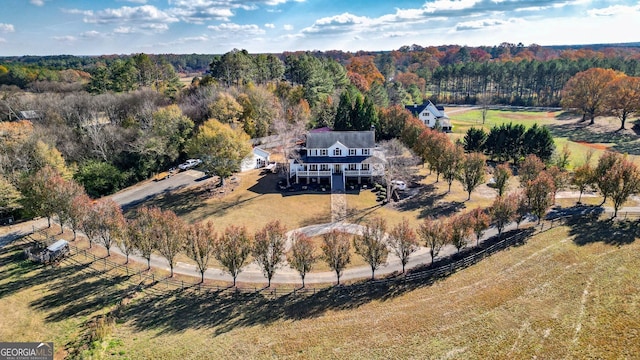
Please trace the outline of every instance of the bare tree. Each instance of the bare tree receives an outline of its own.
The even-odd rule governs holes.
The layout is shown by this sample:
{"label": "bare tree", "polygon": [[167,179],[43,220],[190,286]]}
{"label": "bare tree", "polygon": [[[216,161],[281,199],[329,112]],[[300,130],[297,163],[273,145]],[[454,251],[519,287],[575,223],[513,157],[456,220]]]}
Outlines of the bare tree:
{"label": "bare tree", "polygon": [[280,266],[284,259],[286,239],[286,230],[282,224],[277,220],[268,223],[261,229],[255,233],[252,254],[255,261],[261,268],[268,281],[268,286],[270,288],[271,280],[279,266]]}
{"label": "bare tree", "polygon": [[305,130],[308,117],[304,115],[305,113],[298,110],[299,105],[290,106],[288,100],[282,99],[281,103],[282,105],[281,114],[275,118],[272,126],[277,134],[281,149],[284,163],[281,167],[285,173],[288,188],[290,185],[290,180],[291,176],[289,166],[286,162],[292,160],[299,159],[299,155],[297,141],[302,138]]}
{"label": "bare tree", "polygon": [[423,222],[418,229],[418,234],[428,248],[431,256],[431,264],[433,264],[435,256],[437,256],[441,250],[449,241],[448,237],[451,232],[446,228],[450,225],[448,222],[437,220],[431,217],[427,217]]}
{"label": "bare tree", "polygon": [[387,239],[388,244],[392,249],[395,254],[400,260],[402,264],[402,273],[405,273],[405,267],[408,262],[410,255],[416,251],[417,251],[419,246],[415,232],[410,227],[406,218],[402,218],[402,222],[393,227]]}
{"label": "bare tree", "polygon": [[383,142],[380,144],[383,150],[385,159],[383,181],[386,185],[387,189],[386,193],[387,197],[386,202],[390,201],[395,190],[393,183],[394,180],[405,180],[407,183],[414,174],[413,166],[417,164],[416,160],[398,139],[393,139],[388,141]]}
{"label": "bare tree", "polygon": [[217,235],[212,221],[207,221],[205,222],[199,222],[189,225],[186,236],[187,238],[187,253],[190,258],[194,260],[201,274],[201,283],[204,282],[204,274],[207,270],[209,261],[213,255],[215,244],[217,240]]}
{"label": "bare tree", "polygon": [[230,273],[233,278],[233,286],[236,286],[236,280],[244,265],[251,251],[251,240],[245,227],[240,227],[232,225],[225,229],[215,244],[214,251],[214,256],[221,264]]}
{"label": "bare tree", "polygon": [[336,230],[323,234],[323,243],[321,247],[323,254],[323,259],[336,274],[337,278],[337,284],[340,285],[340,278],[344,269],[350,262],[350,243],[348,234]]}
{"label": "bare tree", "polygon": [[135,238],[132,236],[133,232],[131,228],[134,224],[135,221],[127,220],[125,224],[125,228],[123,230],[123,234],[117,240],[117,246],[123,253],[126,257],[126,261],[125,264],[128,264],[129,260],[129,256],[134,253],[135,249]]}
{"label": "bare tree", "polygon": [[288,261],[291,267],[300,273],[303,289],[305,286],[305,277],[308,272],[311,271],[313,265],[316,261],[317,257],[315,254],[315,248],[311,238],[304,234],[299,232],[295,232],[290,235],[291,243],[291,251],[287,258]]}
{"label": "bare tree", "polygon": [[354,236],[353,241],[355,252],[359,255],[370,265],[372,273],[372,280],[375,279],[375,271],[386,262],[389,251],[387,248],[386,239],[386,221],[378,216],[372,219],[364,226],[362,235],[358,235]]}

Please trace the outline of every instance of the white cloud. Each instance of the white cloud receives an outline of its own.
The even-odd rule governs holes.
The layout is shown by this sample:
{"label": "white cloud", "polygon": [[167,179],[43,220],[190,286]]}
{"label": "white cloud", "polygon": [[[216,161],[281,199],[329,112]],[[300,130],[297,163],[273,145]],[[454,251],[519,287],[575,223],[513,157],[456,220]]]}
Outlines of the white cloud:
{"label": "white cloud", "polygon": [[112,31],[115,33],[122,34],[126,34],[135,33],[135,31],[134,29],[130,27],[121,26],[116,28]]}
{"label": "white cloud", "polygon": [[283,27],[283,29],[289,31],[293,30],[293,26],[289,24],[285,24]]}
{"label": "white cloud", "polygon": [[302,30],[303,33],[343,33],[353,31],[359,28],[363,28],[371,24],[372,20],[370,18],[357,16],[349,13],[345,13],[334,16],[318,19],[313,25]]}
{"label": "white cloud", "polygon": [[270,28],[271,29],[275,28],[275,25],[272,23],[268,23],[264,24],[265,29],[266,28]]}
{"label": "white cloud", "polygon": [[72,36],[56,36],[52,37],[54,40],[62,42],[72,42],[76,40],[76,37]]}
{"label": "white cloud", "polygon": [[30,2],[32,5],[39,6],[43,6],[45,2],[44,0],[30,0]]}
{"label": "white cloud", "polygon": [[262,29],[261,29],[256,25],[252,24],[248,25],[241,25],[233,23],[225,23],[220,25],[212,26],[208,26],[208,29],[212,30],[216,32],[221,32],[225,34],[230,33],[234,36],[243,35],[260,35],[266,32]]}
{"label": "white cloud", "polygon": [[456,32],[457,31],[476,30],[490,27],[494,27],[504,25],[509,23],[509,21],[502,20],[498,19],[482,19],[480,20],[461,22],[455,25]]}
{"label": "white cloud", "polygon": [[0,43],[6,43],[6,39],[0,37]]}
{"label": "white cloud", "polygon": [[104,9],[85,16],[84,21],[88,23],[96,23],[100,24],[115,23],[123,23],[127,22],[138,23],[171,23],[179,21],[176,17],[170,15],[152,5],[144,5],[137,7],[130,7],[126,6],[116,9]]}
{"label": "white cloud", "polygon": [[470,9],[483,1],[481,0],[437,0],[433,2],[429,2],[425,3],[424,7],[425,11],[432,13],[440,11],[461,10]]}
{"label": "white cloud", "polygon": [[88,17],[93,16],[94,12],[90,10],[72,9],[62,9],[62,12],[70,14],[76,14],[83,15]]}
{"label": "white cloud", "polygon": [[80,34],[81,37],[86,38],[96,38],[102,36],[102,33],[93,30],[91,31],[87,31]]}
{"label": "white cloud", "polygon": [[0,23],[0,33],[7,33],[14,32],[15,30],[14,25],[12,24]]}
{"label": "white cloud", "polygon": [[147,3],[147,0],[120,0],[118,1],[123,1],[132,3],[145,4]]}
{"label": "white cloud", "polygon": [[587,12],[590,16],[613,16],[627,14],[636,12],[640,12],[640,5],[632,6],[617,5],[613,5],[605,8],[597,9],[592,9]]}

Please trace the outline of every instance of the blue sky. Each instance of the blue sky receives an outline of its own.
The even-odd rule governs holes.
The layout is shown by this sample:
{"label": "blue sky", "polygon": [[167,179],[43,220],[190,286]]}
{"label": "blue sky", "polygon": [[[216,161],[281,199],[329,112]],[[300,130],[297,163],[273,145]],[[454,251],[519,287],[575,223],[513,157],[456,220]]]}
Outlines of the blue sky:
{"label": "blue sky", "polygon": [[236,48],[255,53],[307,50],[390,50],[414,44],[423,46],[453,44],[473,46],[483,45],[492,46],[503,42],[546,45],[640,42],[640,0],[431,0],[423,1],[397,0],[393,1],[381,0],[3,0],[0,15],[0,56],[21,55],[53,55],[62,54],[85,55],[147,53],[196,53],[219,54]]}

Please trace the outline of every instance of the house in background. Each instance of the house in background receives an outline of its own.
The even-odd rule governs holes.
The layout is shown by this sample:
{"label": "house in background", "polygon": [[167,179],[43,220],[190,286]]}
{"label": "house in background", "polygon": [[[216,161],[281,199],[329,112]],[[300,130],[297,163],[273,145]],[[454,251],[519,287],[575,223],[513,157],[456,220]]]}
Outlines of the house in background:
{"label": "house in background", "polygon": [[347,182],[362,184],[364,182],[371,182],[373,178],[384,174],[384,158],[376,147],[375,140],[375,131],[333,131],[311,132],[307,134],[306,141],[301,148],[298,158],[289,160],[290,175],[298,183],[308,184],[313,183],[330,185],[333,190],[344,190]]}
{"label": "house in background", "polygon": [[263,168],[269,165],[270,161],[270,154],[269,152],[258,147],[254,147],[250,155],[243,159],[241,163],[241,172],[250,171],[248,170]]}
{"label": "house in background", "polygon": [[415,104],[413,105],[406,105],[405,108],[411,112],[416,117],[420,120],[427,126],[431,128],[440,127],[444,132],[449,132],[452,130],[452,126],[448,116],[445,114],[443,106],[435,106],[430,100],[420,105]]}

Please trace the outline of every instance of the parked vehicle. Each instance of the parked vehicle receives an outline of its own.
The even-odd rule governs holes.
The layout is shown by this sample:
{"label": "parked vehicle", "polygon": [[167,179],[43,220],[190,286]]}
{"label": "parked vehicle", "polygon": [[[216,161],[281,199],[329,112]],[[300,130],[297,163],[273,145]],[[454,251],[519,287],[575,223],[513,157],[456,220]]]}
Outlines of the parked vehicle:
{"label": "parked vehicle", "polygon": [[392,182],[392,186],[396,189],[400,191],[402,191],[406,190],[406,184],[404,181],[400,180],[393,180]]}
{"label": "parked vehicle", "polygon": [[190,169],[197,166],[202,163],[201,159],[188,159],[183,163],[177,166],[181,170],[185,170]]}

